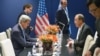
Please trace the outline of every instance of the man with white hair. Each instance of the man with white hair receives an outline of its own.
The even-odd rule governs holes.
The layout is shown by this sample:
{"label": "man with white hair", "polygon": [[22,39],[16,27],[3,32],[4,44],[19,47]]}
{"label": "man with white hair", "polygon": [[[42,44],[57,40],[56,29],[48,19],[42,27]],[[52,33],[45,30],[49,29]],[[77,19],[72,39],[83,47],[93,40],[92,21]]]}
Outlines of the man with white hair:
{"label": "man with white hair", "polygon": [[29,26],[31,19],[29,16],[25,15],[21,15],[19,19],[18,25],[17,23],[12,29],[11,39],[12,41],[15,52],[16,56],[19,56],[20,52],[24,50],[24,48],[28,47],[32,47],[35,43],[35,40],[33,38],[29,37],[25,31],[25,29]]}

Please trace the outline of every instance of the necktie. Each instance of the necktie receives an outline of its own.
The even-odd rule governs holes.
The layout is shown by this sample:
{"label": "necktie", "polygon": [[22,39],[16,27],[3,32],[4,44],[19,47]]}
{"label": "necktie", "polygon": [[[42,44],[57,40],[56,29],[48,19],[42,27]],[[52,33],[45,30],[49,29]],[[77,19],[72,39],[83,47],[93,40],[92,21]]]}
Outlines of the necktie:
{"label": "necktie", "polygon": [[78,29],[76,40],[78,40],[80,32],[80,29]]}
{"label": "necktie", "polygon": [[[68,25],[70,22],[68,11],[67,6],[64,10],[68,21]],[[69,31],[71,35],[71,26],[69,24]]]}
{"label": "necktie", "polygon": [[25,32],[23,29],[22,33],[23,31],[23,35],[25,43],[26,43]]}
{"label": "necktie", "polygon": [[68,23],[70,22],[69,16],[68,13],[68,9],[66,7],[65,10],[64,10],[67,17]]}

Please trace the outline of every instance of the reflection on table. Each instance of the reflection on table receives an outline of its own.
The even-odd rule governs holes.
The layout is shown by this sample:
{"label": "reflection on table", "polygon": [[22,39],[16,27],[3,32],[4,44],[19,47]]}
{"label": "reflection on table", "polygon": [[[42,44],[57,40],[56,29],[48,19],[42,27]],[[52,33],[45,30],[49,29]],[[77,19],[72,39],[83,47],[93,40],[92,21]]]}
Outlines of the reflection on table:
{"label": "reflection on table", "polygon": [[69,37],[67,35],[63,35],[62,40],[61,47],[59,43],[57,43],[53,44],[53,47],[54,49],[52,53],[48,51],[44,53],[44,55],[43,54],[43,48],[41,47],[36,47],[34,44],[33,48],[27,48],[24,50],[23,51],[20,55],[21,56],[27,56],[30,52],[31,54],[31,56],[72,56],[76,56],[76,55],[73,48],[68,48],[65,46],[67,42],[66,43],[66,39]]}
{"label": "reflection on table", "polygon": [[35,56],[48,56],[46,55],[55,56],[59,56],[61,52],[61,47],[58,43],[54,43],[53,46],[53,50],[50,51],[48,50],[44,52],[43,51],[43,47],[41,46],[36,47],[35,45],[33,46],[32,51],[32,55]]}

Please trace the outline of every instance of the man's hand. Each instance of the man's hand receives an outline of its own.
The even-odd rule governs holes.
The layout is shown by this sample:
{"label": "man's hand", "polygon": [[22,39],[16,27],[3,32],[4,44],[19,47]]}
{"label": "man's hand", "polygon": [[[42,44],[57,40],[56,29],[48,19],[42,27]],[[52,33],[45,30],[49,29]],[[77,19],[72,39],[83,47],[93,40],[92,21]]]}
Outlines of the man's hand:
{"label": "man's hand", "polygon": [[67,47],[72,48],[74,43],[74,40],[70,39],[72,40],[67,40]]}
{"label": "man's hand", "polygon": [[91,56],[91,52],[89,51],[87,51],[84,56]]}
{"label": "man's hand", "polygon": [[68,39],[67,40],[67,44],[68,42],[73,40],[74,39],[70,38]]}

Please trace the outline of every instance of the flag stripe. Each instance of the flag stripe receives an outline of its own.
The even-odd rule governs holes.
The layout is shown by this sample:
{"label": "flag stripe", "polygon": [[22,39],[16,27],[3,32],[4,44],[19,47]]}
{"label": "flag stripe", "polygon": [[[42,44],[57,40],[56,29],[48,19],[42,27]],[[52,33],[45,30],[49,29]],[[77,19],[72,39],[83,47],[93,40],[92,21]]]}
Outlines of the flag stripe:
{"label": "flag stripe", "polygon": [[40,21],[42,26],[45,25],[44,20],[43,22],[42,16],[41,18],[38,14],[38,17]]}
{"label": "flag stripe", "polygon": [[46,25],[46,27],[49,23],[48,24],[48,19],[45,14],[43,17],[44,22]]}
{"label": "flag stripe", "polygon": [[40,32],[38,28],[37,29],[37,25],[35,28],[35,32],[36,34],[40,34]]}
{"label": "flag stripe", "polygon": [[39,31],[43,31],[42,30],[39,23],[37,21],[36,27],[37,27]]}
{"label": "flag stripe", "polygon": [[45,16],[43,16],[42,18],[43,20],[43,24],[44,22],[43,26],[46,26],[47,25]]}
{"label": "flag stripe", "polygon": [[36,22],[38,23],[35,25],[38,25],[38,27],[42,33],[43,30],[43,27],[42,22],[41,24],[39,19],[38,17]]}
{"label": "flag stripe", "polygon": [[49,24],[48,15],[46,11],[45,0],[39,0],[39,4],[38,9],[36,20],[35,28],[35,32],[37,35],[41,34],[45,31],[44,26],[48,26]]}
{"label": "flag stripe", "polygon": [[[35,25],[36,29],[35,32],[36,30],[36,34],[41,34],[42,31],[43,33],[44,29],[45,31],[44,26],[50,25],[48,23],[48,20],[45,16],[44,14],[44,18],[40,17],[37,13],[36,23],[36,27]],[[46,22],[47,19],[47,24]],[[42,19],[42,20],[41,21],[41,19]]]}

